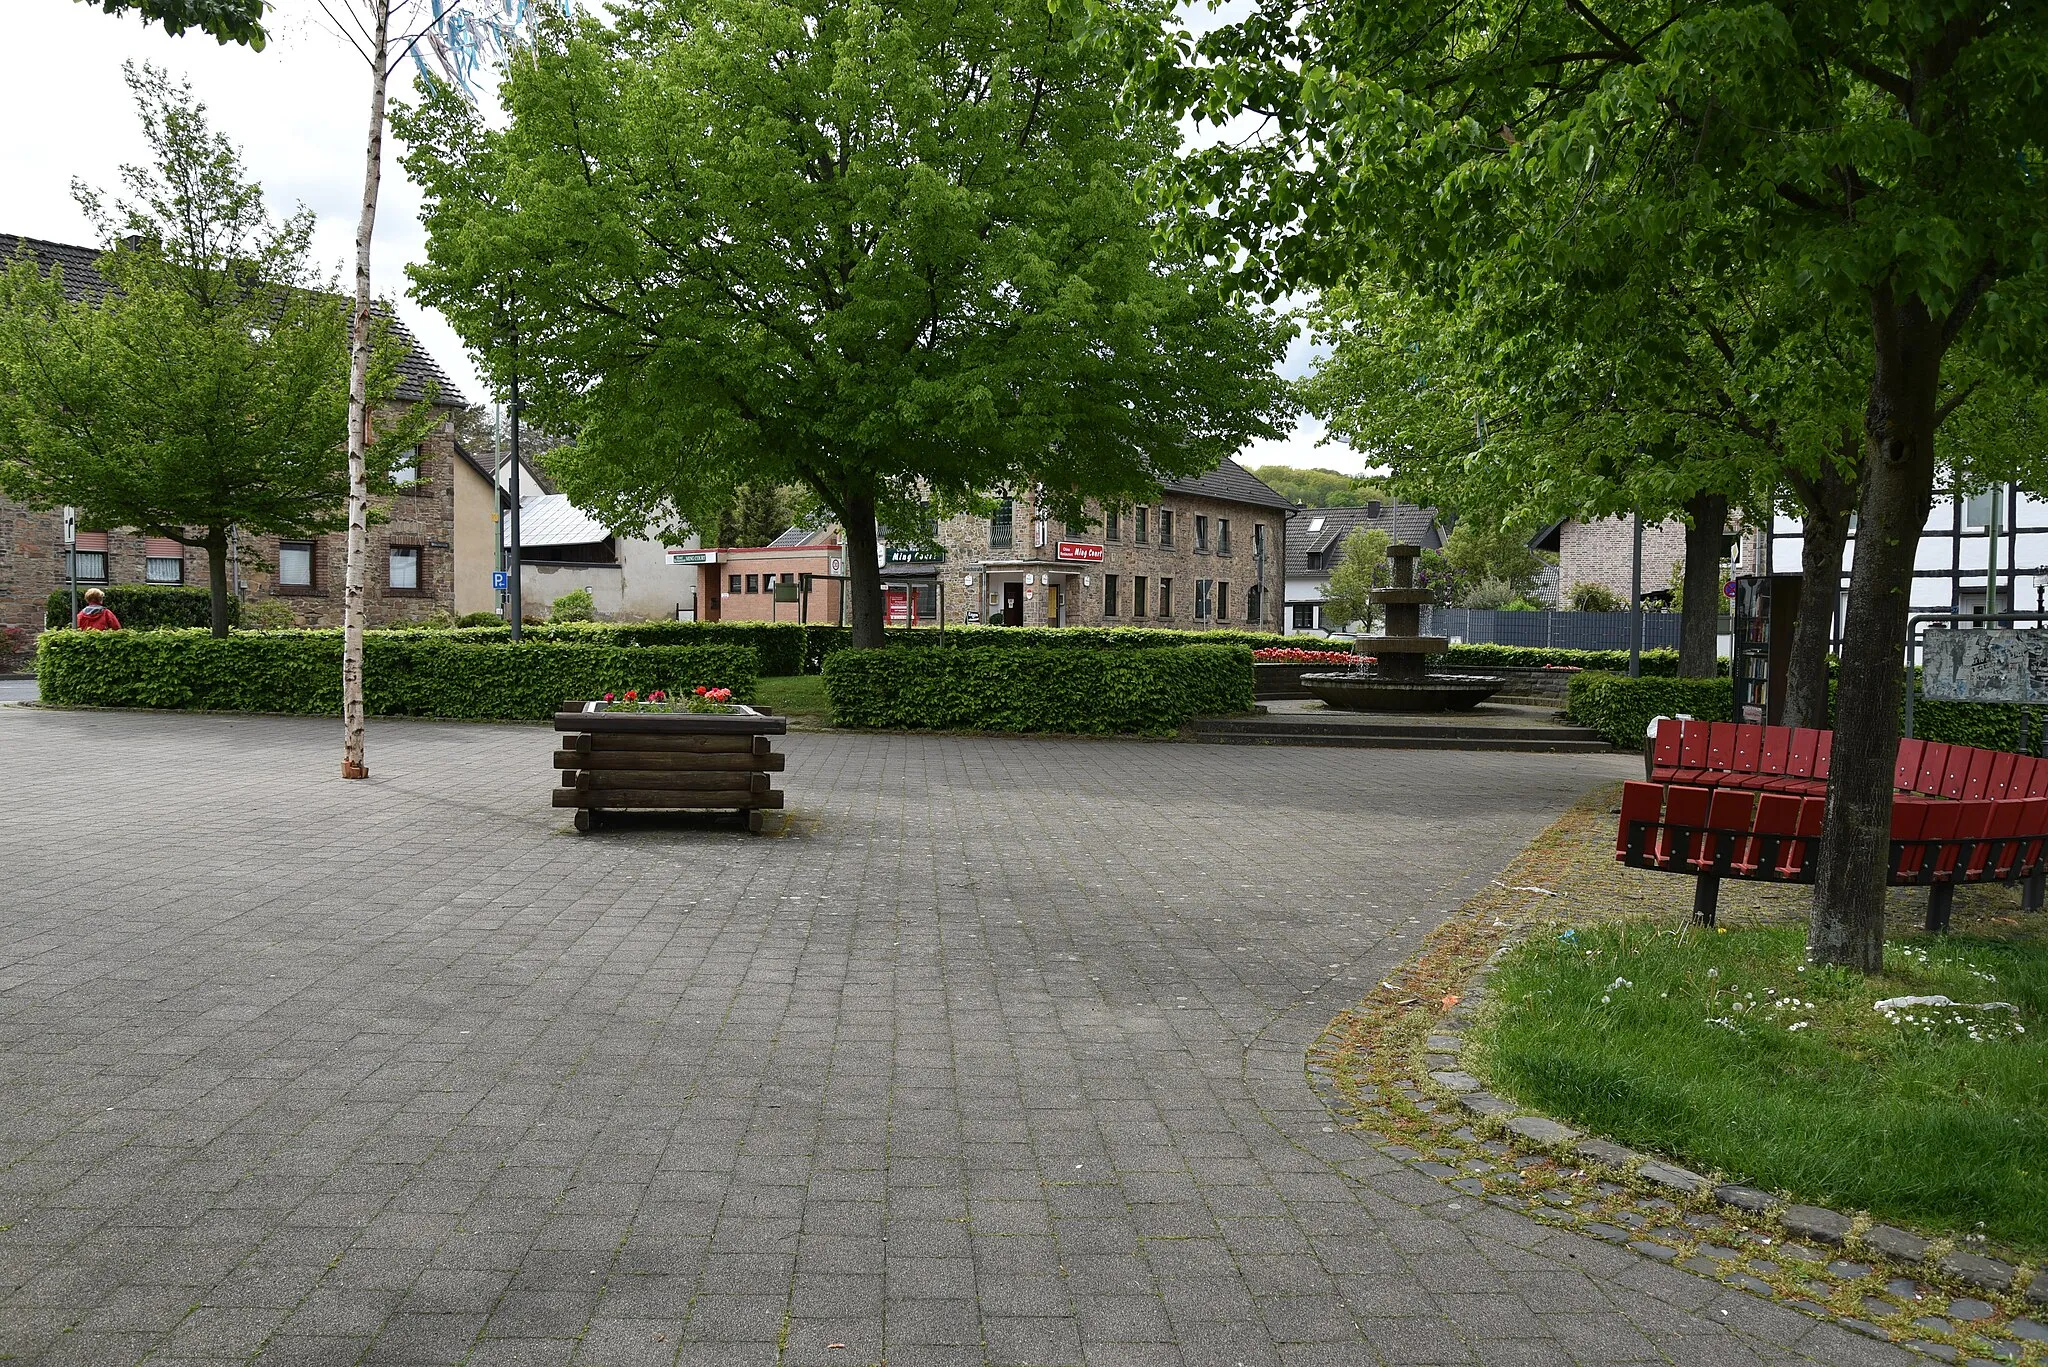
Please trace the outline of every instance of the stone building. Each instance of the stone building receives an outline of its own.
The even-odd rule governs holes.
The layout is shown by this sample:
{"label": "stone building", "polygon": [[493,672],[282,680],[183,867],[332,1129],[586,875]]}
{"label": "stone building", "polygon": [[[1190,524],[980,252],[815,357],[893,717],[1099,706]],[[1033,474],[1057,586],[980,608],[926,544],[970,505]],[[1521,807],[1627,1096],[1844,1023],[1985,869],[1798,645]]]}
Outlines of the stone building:
{"label": "stone building", "polygon": [[883,579],[892,618],[915,611],[918,620],[1021,626],[1131,626],[1278,631],[1285,519],[1293,504],[1228,458],[1202,477],[1167,482],[1156,499],[1114,512],[1091,503],[1081,524],[1068,526],[1028,496],[1006,499],[991,515],[948,518],[937,531],[944,558],[933,562],[913,548],[883,547]]}
{"label": "stone building", "polygon": [[[387,519],[370,527],[366,597],[371,625],[415,620],[437,610],[459,614],[494,609],[492,540],[498,509],[488,464],[460,447],[451,420],[466,402],[460,391],[398,319],[389,320],[395,337],[407,347],[393,406],[432,398],[444,419],[417,447],[395,490],[377,499]],[[239,537],[239,589],[243,598],[284,601],[302,626],[341,624],[345,532],[313,538]],[[49,593],[69,585],[61,510],[35,510],[0,497],[0,621],[41,632]],[[122,529],[80,527],[76,547],[79,587],[149,583],[206,585],[208,574],[205,552],[164,538],[147,538]],[[75,299],[96,297],[107,288],[95,269],[98,249],[0,234],[0,258],[10,260],[25,247],[44,271],[61,265],[67,293]]]}

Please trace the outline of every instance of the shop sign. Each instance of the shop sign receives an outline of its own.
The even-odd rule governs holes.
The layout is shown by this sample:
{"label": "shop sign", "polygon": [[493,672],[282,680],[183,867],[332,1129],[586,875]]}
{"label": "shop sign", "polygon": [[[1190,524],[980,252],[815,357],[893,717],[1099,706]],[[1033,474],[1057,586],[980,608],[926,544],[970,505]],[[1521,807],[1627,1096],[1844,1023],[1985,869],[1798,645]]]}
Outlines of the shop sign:
{"label": "shop sign", "polygon": [[671,549],[667,551],[667,563],[673,566],[700,565],[718,563],[718,552],[714,550],[710,551],[691,551]]}
{"label": "shop sign", "polygon": [[1057,560],[1087,563],[1101,563],[1104,558],[1104,547],[1100,544],[1062,541],[1057,544]]}

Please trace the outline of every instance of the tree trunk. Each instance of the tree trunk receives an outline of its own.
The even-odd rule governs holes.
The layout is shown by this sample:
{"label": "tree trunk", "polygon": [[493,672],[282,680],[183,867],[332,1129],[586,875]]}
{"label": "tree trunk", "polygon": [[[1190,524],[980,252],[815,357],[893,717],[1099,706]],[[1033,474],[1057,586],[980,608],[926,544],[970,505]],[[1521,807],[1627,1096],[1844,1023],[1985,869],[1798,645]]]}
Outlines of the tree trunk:
{"label": "tree trunk", "polygon": [[374,17],[374,36],[370,53],[372,72],[371,110],[361,210],[356,238],[355,295],[351,332],[348,451],[349,472],[348,525],[344,585],[344,650],[342,674],[344,749],[342,776],[346,779],[367,779],[364,742],[363,643],[367,541],[367,496],[365,449],[368,439],[367,378],[370,356],[371,304],[371,250],[381,175],[381,145],[385,118],[390,0],[368,0]]}
{"label": "tree trunk", "polygon": [[208,560],[211,632],[216,639],[225,639],[229,634],[229,550],[227,530],[223,527],[209,527],[205,543]]}
{"label": "tree trunk", "polygon": [[1861,489],[1856,432],[1844,433],[1844,448],[1836,459],[1824,460],[1819,479],[1799,485],[1802,508],[1802,576],[1797,617],[1788,659],[1783,725],[1823,729],[1830,725],[1827,662],[1830,629],[1838,598],[1842,558],[1850,517]]}
{"label": "tree trunk", "polygon": [[1725,494],[1701,493],[1686,505],[1691,520],[1686,536],[1678,675],[1687,678],[1713,678],[1718,672],[1717,626],[1723,605],[1720,578],[1723,538],[1729,502]]}
{"label": "tree trunk", "polygon": [[877,542],[877,522],[874,500],[866,494],[853,494],[843,499],[845,550],[851,605],[851,645],[855,648],[881,648],[884,644],[884,610],[876,552]]}
{"label": "tree trunk", "polygon": [[1873,295],[1874,373],[1866,412],[1864,478],[1838,694],[1836,727],[1809,933],[1809,958],[1874,974],[1882,966],[1885,895],[1902,676],[1914,562],[1933,489],[1942,332],[1916,297],[1895,303],[1886,288]]}

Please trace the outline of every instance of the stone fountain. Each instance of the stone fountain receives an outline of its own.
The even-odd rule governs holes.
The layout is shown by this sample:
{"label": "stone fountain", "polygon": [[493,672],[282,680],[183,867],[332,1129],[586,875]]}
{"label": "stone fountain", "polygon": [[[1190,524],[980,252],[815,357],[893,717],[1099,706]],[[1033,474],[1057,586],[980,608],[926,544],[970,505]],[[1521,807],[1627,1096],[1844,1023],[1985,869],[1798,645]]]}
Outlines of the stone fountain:
{"label": "stone fountain", "polygon": [[[1414,585],[1414,563],[1421,547],[1398,543],[1387,550],[1394,568],[1394,586],[1374,591],[1371,598],[1386,610],[1385,635],[1357,639],[1353,648],[1360,658],[1349,673],[1303,674],[1301,684],[1330,707],[1354,711],[1397,712],[1459,711],[1472,709],[1503,687],[1504,680],[1493,676],[1436,674],[1426,670],[1426,657],[1447,650],[1449,638],[1420,636],[1420,607],[1431,600],[1431,592]],[[1377,667],[1368,667],[1366,656],[1376,657]]]}

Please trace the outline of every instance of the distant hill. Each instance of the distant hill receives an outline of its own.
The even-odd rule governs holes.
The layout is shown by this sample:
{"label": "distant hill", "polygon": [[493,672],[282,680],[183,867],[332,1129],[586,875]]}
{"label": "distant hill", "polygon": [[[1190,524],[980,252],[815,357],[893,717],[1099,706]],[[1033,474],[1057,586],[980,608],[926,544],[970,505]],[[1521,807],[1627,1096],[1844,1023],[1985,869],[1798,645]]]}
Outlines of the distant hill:
{"label": "distant hill", "polygon": [[1332,507],[1363,506],[1368,500],[1388,498],[1381,481],[1353,476],[1322,468],[1300,468],[1282,465],[1266,465],[1251,470],[1255,476],[1281,495],[1309,507]]}

